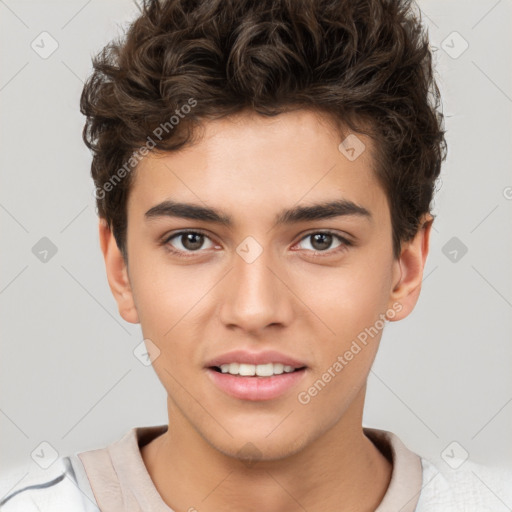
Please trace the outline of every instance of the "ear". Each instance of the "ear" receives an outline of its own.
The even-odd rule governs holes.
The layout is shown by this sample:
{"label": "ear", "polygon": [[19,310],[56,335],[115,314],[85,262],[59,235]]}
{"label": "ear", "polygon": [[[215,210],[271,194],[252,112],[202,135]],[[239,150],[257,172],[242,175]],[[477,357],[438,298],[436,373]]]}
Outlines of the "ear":
{"label": "ear", "polygon": [[115,239],[105,219],[100,219],[99,224],[99,236],[101,249],[104,257],[108,282],[113,295],[118,305],[119,312],[123,319],[131,323],[139,323],[139,320],[128,275],[127,267],[121,252],[118,247]]}
{"label": "ear", "polygon": [[425,214],[420,221],[420,227],[414,238],[407,242],[403,243],[400,256],[394,263],[393,276],[393,288],[391,292],[388,306],[389,310],[393,310],[396,314],[392,317],[388,317],[388,320],[393,321],[401,320],[410,314],[414,308],[418,300],[421,288],[423,277],[423,272],[429,249],[430,234],[433,221],[433,217],[429,214]]}

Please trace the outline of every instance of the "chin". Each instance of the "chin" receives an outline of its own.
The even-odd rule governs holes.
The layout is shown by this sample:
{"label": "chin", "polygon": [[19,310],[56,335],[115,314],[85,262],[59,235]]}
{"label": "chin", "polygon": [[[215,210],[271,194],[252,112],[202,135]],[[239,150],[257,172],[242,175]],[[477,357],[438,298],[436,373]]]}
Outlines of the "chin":
{"label": "chin", "polygon": [[209,444],[217,450],[227,456],[239,460],[248,467],[253,467],[259,462],[268,462],[285,459],[297,453],[303,449],[307,443],[305,436],[304,431],[299,431],[294,435],[291,431],[273,432],[269,435],[267,434],[273,429],[248,429],[245,434],[240,431],[232,438],[228,436],[224,436],[222,440],[208,440]]}

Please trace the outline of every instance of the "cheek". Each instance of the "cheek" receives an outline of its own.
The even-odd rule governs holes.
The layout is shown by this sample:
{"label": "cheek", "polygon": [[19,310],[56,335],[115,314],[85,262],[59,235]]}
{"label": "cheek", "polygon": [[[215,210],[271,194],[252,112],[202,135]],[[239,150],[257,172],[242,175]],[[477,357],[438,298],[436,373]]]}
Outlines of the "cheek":
{"label": "cheek", "polygon": [[166,265],[164,256],[162,257],[164,250],[160,248],[153,251],[139,250],[133,259],[130,270],[132,284],[132,288],[140,317],[155,320],[162,316],[162,311],[167,311],[167,314],[172,315],[175,308],[169,309],[173,302],[179,302],[179,298],[182,293],[182,287],[179,281],[179,275],[170,265]]}
{"label": "cheek", "polygon": [[311,312],[310,319],[318,325],[317,332],[331,345],[334,350],[340,350],[366,328],[372,326],[386,308],[388,299],[386,274],[383,269],[378,269],[376,265],[349,265],[337,268],[323,268],[303,274],[296,284],[301,283],[296,289],[304,304],[306,304]]}
{"label": "cheek", "polygon": [[375,270],[340,269],[335,273],[331,273],[331,279],[316,281],[317,287],[313,290],[309,289],[309,297],[303,301],[307,304],[315,304],[314,313],[323,321],[315,331],[319,334],[315,342],[322,346],[317,352],[318,356],[317,363],[310,378],[297,397],[299,403],[306,406],[308,411],[318,411],[318,414],[324,414],[326,410],[330,410],[331,420],[336,422],[363,387],[375,357],[385,324],[381,316],[385,311],[387,303],[386,287],[381,274]]}
{"label": "cheek", "polygon": [[215,280],[207,266],[203,268],[193,265],[177,265],[166,262],[164,258],[156,258],[153,254],[145,258],[139,257],[134,264],[132,275],[132,288],[141,326],[144,336],[151,339],[158,345],[162,345],[167,350],[177,341],[189,338],[193,339],[201,325],[200,317],[204,312],[204,308],[208,303],[208,293],[212,290]]}

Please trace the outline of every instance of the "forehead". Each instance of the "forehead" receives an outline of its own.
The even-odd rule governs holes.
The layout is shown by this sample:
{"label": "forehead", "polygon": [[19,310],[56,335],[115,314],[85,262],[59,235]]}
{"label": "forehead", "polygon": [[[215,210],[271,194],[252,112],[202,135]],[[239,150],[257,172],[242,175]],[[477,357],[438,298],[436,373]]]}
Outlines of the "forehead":
{"label": "forehead", "polygon": [[267,213],[272,222],[282,207],[344,198],[369,209],[387,208],[387,200],[375,176],[372,140],[363,135],[350,133],[346,128],[342,134],[328,116],[306,110],[300,110],[266,118],[253,112],[246,112],[218,120],[205,121],[194,143],[176,151],[146,156],[136,169],[128,203],[128,209],[140,213],[168,199],[207,204],[223,210],[238,209],[237,215]]}

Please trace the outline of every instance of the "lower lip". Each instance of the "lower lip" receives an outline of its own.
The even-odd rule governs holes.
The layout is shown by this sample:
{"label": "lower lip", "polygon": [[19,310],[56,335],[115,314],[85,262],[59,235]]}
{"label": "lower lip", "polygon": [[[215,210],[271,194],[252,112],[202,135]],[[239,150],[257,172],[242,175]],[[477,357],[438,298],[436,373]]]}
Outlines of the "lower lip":
{"label": "lower lip", "polygon": [[255,401],[264,400],[271,400],[279,397],[296,385],[303,379],[306,372],[306,368],[288,373],[266,377],[251,376],[245,377],[232,375],[228,373],[221,373],[211,368],[207,368],[207,373],[217,387],[228,394],[236,398]]}

